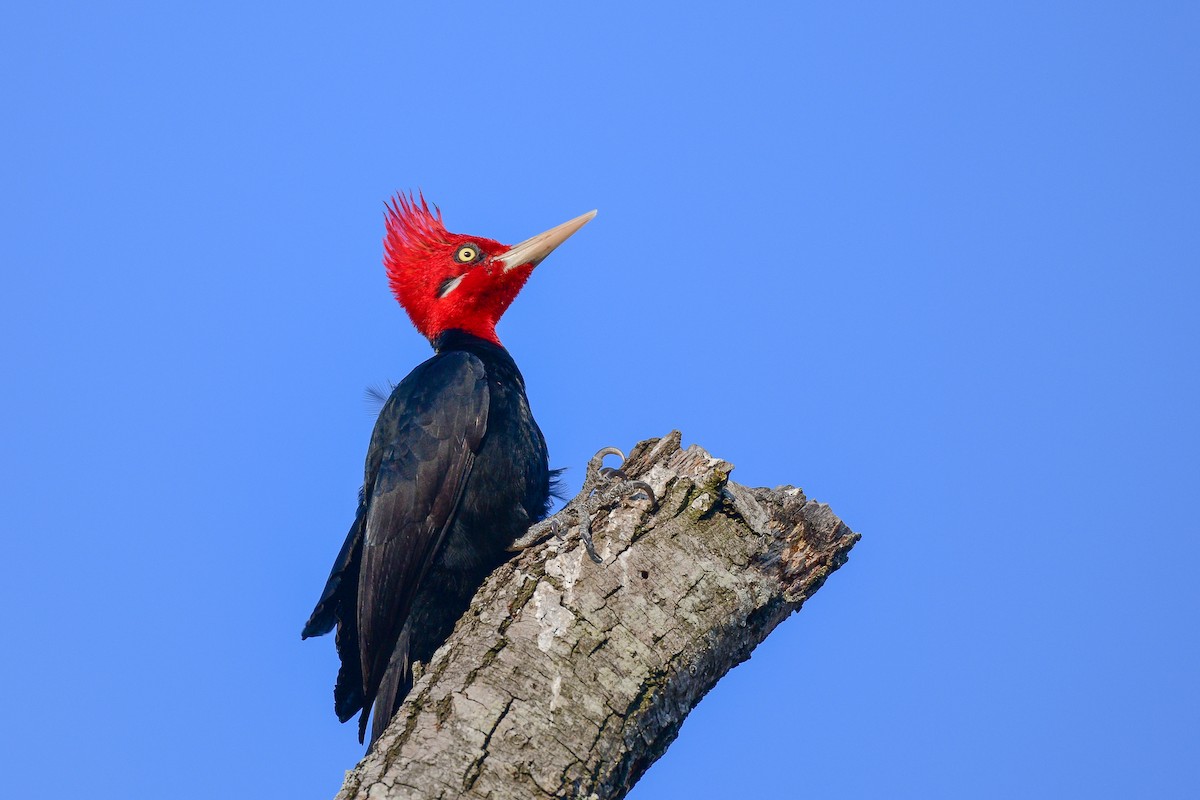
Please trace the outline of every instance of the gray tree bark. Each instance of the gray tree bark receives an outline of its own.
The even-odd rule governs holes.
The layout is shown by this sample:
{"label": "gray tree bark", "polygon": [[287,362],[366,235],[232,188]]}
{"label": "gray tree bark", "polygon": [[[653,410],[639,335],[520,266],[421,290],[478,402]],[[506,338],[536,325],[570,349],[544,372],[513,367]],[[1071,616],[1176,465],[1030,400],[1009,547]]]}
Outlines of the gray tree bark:
{"label": "gray tree bark", "polygon": [[542,798],[622,798],[674,739],[686,715],[712,686],[821,586],[845,562],[858,537],[824,505],[807,500],[797,488],[749,489],[727,480],[733,466],[694,445],[682,450],[678,431],[637,445],[623,467],[629,477],[650,483],[659,501],[611,492],[594,494],[599,506],[591,525],[602,565],[590,561],[575,529],[532,546],[488,577],[449,640],[433,656],[384,735],[346,779],[338,798],[489,798],[499,800]]}

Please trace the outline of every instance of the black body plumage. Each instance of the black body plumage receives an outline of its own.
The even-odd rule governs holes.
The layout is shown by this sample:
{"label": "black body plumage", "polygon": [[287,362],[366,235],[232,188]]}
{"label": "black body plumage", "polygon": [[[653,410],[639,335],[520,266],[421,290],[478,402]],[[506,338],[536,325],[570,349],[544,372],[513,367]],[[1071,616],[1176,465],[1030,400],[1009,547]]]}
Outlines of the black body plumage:
{"label": "black body plumage", "polygon": [[302,633],[305,638],[337,630],[336,644],[341,663],[335,690],[335,712],[343,722],[361,710],[360,741],[373,704],[372,742],[379,737],[412,685],[412,661],[426,662],[448,636],[486,576],[508,557],[507,548],[549,509],[551,477],[544,438],[529,409],[523,377],[504,347],[453,329],[434,339],[436,354],[413,370],[392,392],[380,414],[371,439],[357,514],[319,601]]}

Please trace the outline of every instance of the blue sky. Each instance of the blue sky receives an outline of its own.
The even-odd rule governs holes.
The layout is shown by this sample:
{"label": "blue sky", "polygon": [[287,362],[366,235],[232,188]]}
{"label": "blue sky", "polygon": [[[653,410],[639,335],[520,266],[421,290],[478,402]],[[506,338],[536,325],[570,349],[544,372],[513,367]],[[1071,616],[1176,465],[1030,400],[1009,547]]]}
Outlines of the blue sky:
{"label": "blue sky", "polygon": [[0,363],[4,363],[0,597],[8,611],[0,795],[45,791],[94,798],[331,797],[362,750],[332,715],[333,642],[298,637],[351,517],[372,418],[362,388],[400,378],[429,352],[389,295],[380,262],[383,200],[396,191],[421,187],[455,230],[513,242],[595,207],[600,216],[539,269],[498,330],[522,368],[554,462],[577,485],[589,454],[675,429],[738,466],[734,478],[751,485],[799,484],[864,534],[847,567],[706,698],[631,797],[1185,797],[1200,793],[1197,545],[1200,154],[1200,12],[1189,3],[623,4],[326,5],[45,3],[6,9],[2,26]]}

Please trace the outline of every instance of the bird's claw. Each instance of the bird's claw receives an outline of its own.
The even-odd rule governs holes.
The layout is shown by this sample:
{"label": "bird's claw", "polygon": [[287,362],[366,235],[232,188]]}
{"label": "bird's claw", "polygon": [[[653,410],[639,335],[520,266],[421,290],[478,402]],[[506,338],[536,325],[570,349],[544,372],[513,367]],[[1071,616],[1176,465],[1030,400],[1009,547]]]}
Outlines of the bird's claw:
{"label": "bird's claw", "polygon": [[590,528],[590,521],[585,518],[580,522],[580,537],[585,547],[587,554],[594,563],[603,563],[603,559],[596,551]]}
{"label": "bird's claw", "polygon": [[625,482],[627,487],[641,491],[646,495],[650,502],[652,511],[657,511],[657,500],[654,494],[653,488],[647,482],[639,480]]}
{"label": "bird's claw", "polygon": [[[606,447],[598,451],[589,461],[582,491],[577,499],[582,498],[583,509],[576,509],[580,527],[580,537],[592,561],[596,563],[602,563],[602,559],[596,552],[591,532],[591,518],[601,506],[616,499],[631,489],[644,493],[650,500],[653,508],[657,510],[657,502],[652,487],[643,480],[630,480],[623,468],[625,456],[618,448]],[[609,455],[614,455],[621,459],[621,467],[603,467],[603,459]]]}
{"label": "bird's claw", "polygon": [[[614,455],[620,458],[623,465],[626,458],[618,448],[606,447],[597,452],[589,461],[580,493],[565,506],[562,511],[574,514],[579,526],[579,536],[590,559],[595,563],[602,563],[603,559],[596,551],[591,529],[591,518],[603,506],[625,496],[631,497],[640,492],[650,500],[652,510],[657,510],[657,501],[652,487],[647,482],[640,480],[631,480],[621,467],[604,467],[603,460],[606,456]],[[549,534],[560,540],[565,540],[570,523],[561,523],[557,516],[534,526],[508,549],[516,551],[546,539]]]}

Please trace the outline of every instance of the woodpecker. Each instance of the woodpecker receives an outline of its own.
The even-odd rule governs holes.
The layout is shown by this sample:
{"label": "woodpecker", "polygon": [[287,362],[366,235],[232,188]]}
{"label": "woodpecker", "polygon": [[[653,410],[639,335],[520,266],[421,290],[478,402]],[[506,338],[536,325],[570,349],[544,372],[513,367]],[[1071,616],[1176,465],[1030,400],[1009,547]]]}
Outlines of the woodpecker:
{"label": "woodpecker", "polygon": [[318,602],[302,633],[302,639],[325,634],[337,626],[336,647],[341,663],[334,691],[335,713],[342,723],[359,713],[359,741],[364,741],[368,717],[372,717],[370,744],[380,736],[413,684],[413,662],[427,662],[447,636],[488,574],[512,555],[507,550],[532,524],[546,517],[552,497],[546,442],[530,410],[522,374],[496,335],[495,327],[541,260],[595,216],[594,210],[511,247],[490,239],[447,232],[439,209],[431,209],[423,197],[400,194],[387,206],[384,263],[391,289],[413,323],[436,352],[393,388],[380,413],[370,440],[357,512]]}

